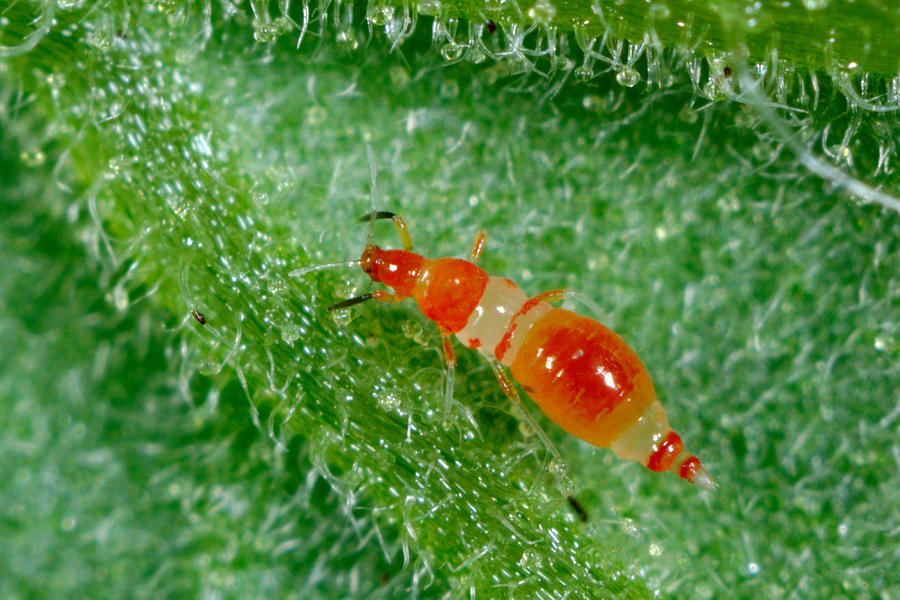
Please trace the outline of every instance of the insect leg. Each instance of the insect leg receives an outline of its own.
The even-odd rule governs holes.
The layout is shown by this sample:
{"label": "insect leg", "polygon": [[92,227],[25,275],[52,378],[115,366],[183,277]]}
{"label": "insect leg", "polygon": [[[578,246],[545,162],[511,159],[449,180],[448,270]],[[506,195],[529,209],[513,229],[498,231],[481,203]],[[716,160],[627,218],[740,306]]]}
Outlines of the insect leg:
{"label": "insect leg", "polygon": [[478,232],[475,240],[473,248],[471,253],[470,262],[477,263],[478,260],[484,248],[486,240],[486,233],[483,229]]}
{"label": "insect leg", "polygon": [[547,291],[537,295],[536,298],[549,302],[570,298],[585,305],[594,315],[599,316],[604,315],[605,311],[595,302],[591,299],[583,294],[571,290],[561,289]]}
{"label": "insect leg", "polygon": [[373,211],[359,218],[357,222],[369,222],[380,219],[391,219],[400,239],[404,249],[408,251],[412,250],[413,246],[410,234],[407,226],[402,218],[394,213],[387,211]]}
{"label": "insect leg", "polygon": [[447,368],[444,395],[444,417],[446,421],[450,418],[455,381],[455,372],[456,360],[454,352],[451,345],[451,334],[447,333],[442,333],[442,344],[443,352]]}
{"label": "insect leg", "polygon": [[563,289],[555,289],[538,294],[530,300],[537,300],[549,302],[553,302],[572,297],[576,295],[574,291]]}
{"label": "insect leg", "polygon": [[516,389],[501,365],[497,361],[491,360],[489,362],[496,377],[502,389],[506,395],[519,409],[527,426],[533,430],[540,440],[556,461],[562,464],[562,458],[560,454],[553,443],[537,422],[525,408]]}

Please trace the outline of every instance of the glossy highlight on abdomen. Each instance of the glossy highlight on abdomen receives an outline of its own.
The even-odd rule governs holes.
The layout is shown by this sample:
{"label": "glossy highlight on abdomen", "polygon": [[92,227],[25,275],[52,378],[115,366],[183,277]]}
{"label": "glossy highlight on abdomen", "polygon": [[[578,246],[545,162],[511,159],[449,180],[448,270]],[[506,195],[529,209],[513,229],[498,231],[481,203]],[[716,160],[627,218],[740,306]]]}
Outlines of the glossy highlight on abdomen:
{"label": "glossy highlight on abdomen", "polygon": [[553,309],[537,321],[529,330],[510,367],[513,376],[528,392],[545,413],[565,430],[597,446],[609,447],[628,425],[638,420],[648,406],[656,399],[652,384],[640,360],[618,335],[595,320],[563,309]]}

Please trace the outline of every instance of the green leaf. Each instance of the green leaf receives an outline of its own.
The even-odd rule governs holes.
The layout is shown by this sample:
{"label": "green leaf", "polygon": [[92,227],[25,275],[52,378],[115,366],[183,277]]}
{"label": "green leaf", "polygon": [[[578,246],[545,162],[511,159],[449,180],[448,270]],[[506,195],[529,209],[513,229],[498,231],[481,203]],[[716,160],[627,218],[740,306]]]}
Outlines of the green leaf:
{"label": "green leaf", "polygon": [[[896,75],[896,15],[858,4],[720,6],[716,3],[452,5],[430,1],[414,5],[245,5],[14,3],[0,18],[0,191],[7,209],[2,224],[0,399],[2,496],[8,509],[0,523],[0,591],[6,597],[106,596],[481,597],[689,597],[878,594],[896,588],[897,470],[897,282]],[[556,463],[504,397],[485,363],[461,348],[452,416],[443,419],[443,365],[437,332],[412,303],[358,307],[329,314],[325,307],[370,289],[359,271],[329,270],[293,277],[301,266],[357,259],[368,233],[355,219],[370,210],[370,193],[379,207],[403,215],[422,254],[466,256],[480,227],[489,231],[483,268],[512,278],[529,294],[567,286],[593,301],[575,305],[618,331],[641,356],[675,427],[721,485],[711,494],[570,438],[528,403],[566,463]],[[374,231],[381,245],[397,244],[388,225]],[[572,493],[589,519],[582,524],[566,498]],[[371,189],[367,147],[375,157],[377,187]]]}

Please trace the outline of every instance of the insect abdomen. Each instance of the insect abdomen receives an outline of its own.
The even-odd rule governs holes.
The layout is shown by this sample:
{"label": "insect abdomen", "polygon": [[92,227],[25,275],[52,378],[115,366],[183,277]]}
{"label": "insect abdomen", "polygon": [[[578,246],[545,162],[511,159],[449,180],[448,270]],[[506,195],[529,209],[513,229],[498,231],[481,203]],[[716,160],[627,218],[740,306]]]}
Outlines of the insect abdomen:
{"label": "insect abdomen", "polygon": [[656,398],[650,378],[637,356],[620,337],[597,321],[562,309],[551,309],[530,327],[510,366],[512,375],[526,390],[545,413],[567,431],[597,446],[610,447],[628,427],[639,420]]}
{"label": "insect abdomen", "polygon": [[680,437],[670,428],[665,411],[657,399],[649,374],[637,356],[618,335],[597,321],[566,310],[553,308],[539,297],[529,299],[511,280],[491,276],[464,328],[456,333],[463,343],[510,368],[511,373],[548,417],[568,432],[596,446],[611,448],[620,458],[639,462],[653,471],[674,471],[681,477],[709,488],[715,486],[695,456],[685,451]]}

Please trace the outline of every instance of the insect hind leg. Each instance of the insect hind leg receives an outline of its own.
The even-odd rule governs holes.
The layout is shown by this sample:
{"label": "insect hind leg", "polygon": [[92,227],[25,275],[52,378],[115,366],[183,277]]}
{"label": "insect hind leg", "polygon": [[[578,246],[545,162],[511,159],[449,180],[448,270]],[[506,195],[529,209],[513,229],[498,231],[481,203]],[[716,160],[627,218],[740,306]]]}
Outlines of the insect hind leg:
{"label": "insect hind leg", "polygon": [[516,389],[501,365],[497,361],[491,360],[489,362],[494,373],[501,387],[505,394],[513,403],[521,414],[524,422],[535,434],[553,458],[560,465],[564,464],[561,455],[554,444],[538,423],[524,406]]}
{"label": "insect hind leg", "polygon": [[606,314],[602,307],[591,299],[582,293],[567,289],[555,289],[537,295],[535,298],[548,302],[553,302],[570,299],[583,305],[591,311],[594,316],[598,318]]}
{"label": "insect hind leg", "polygon": [[451,413],[453,396],[455,384],[455,373],[456,359],[451,344],[450,334],[442,334],[442,346],[446,367],[446,376],[444,394],[444,420],[449,420]]}

